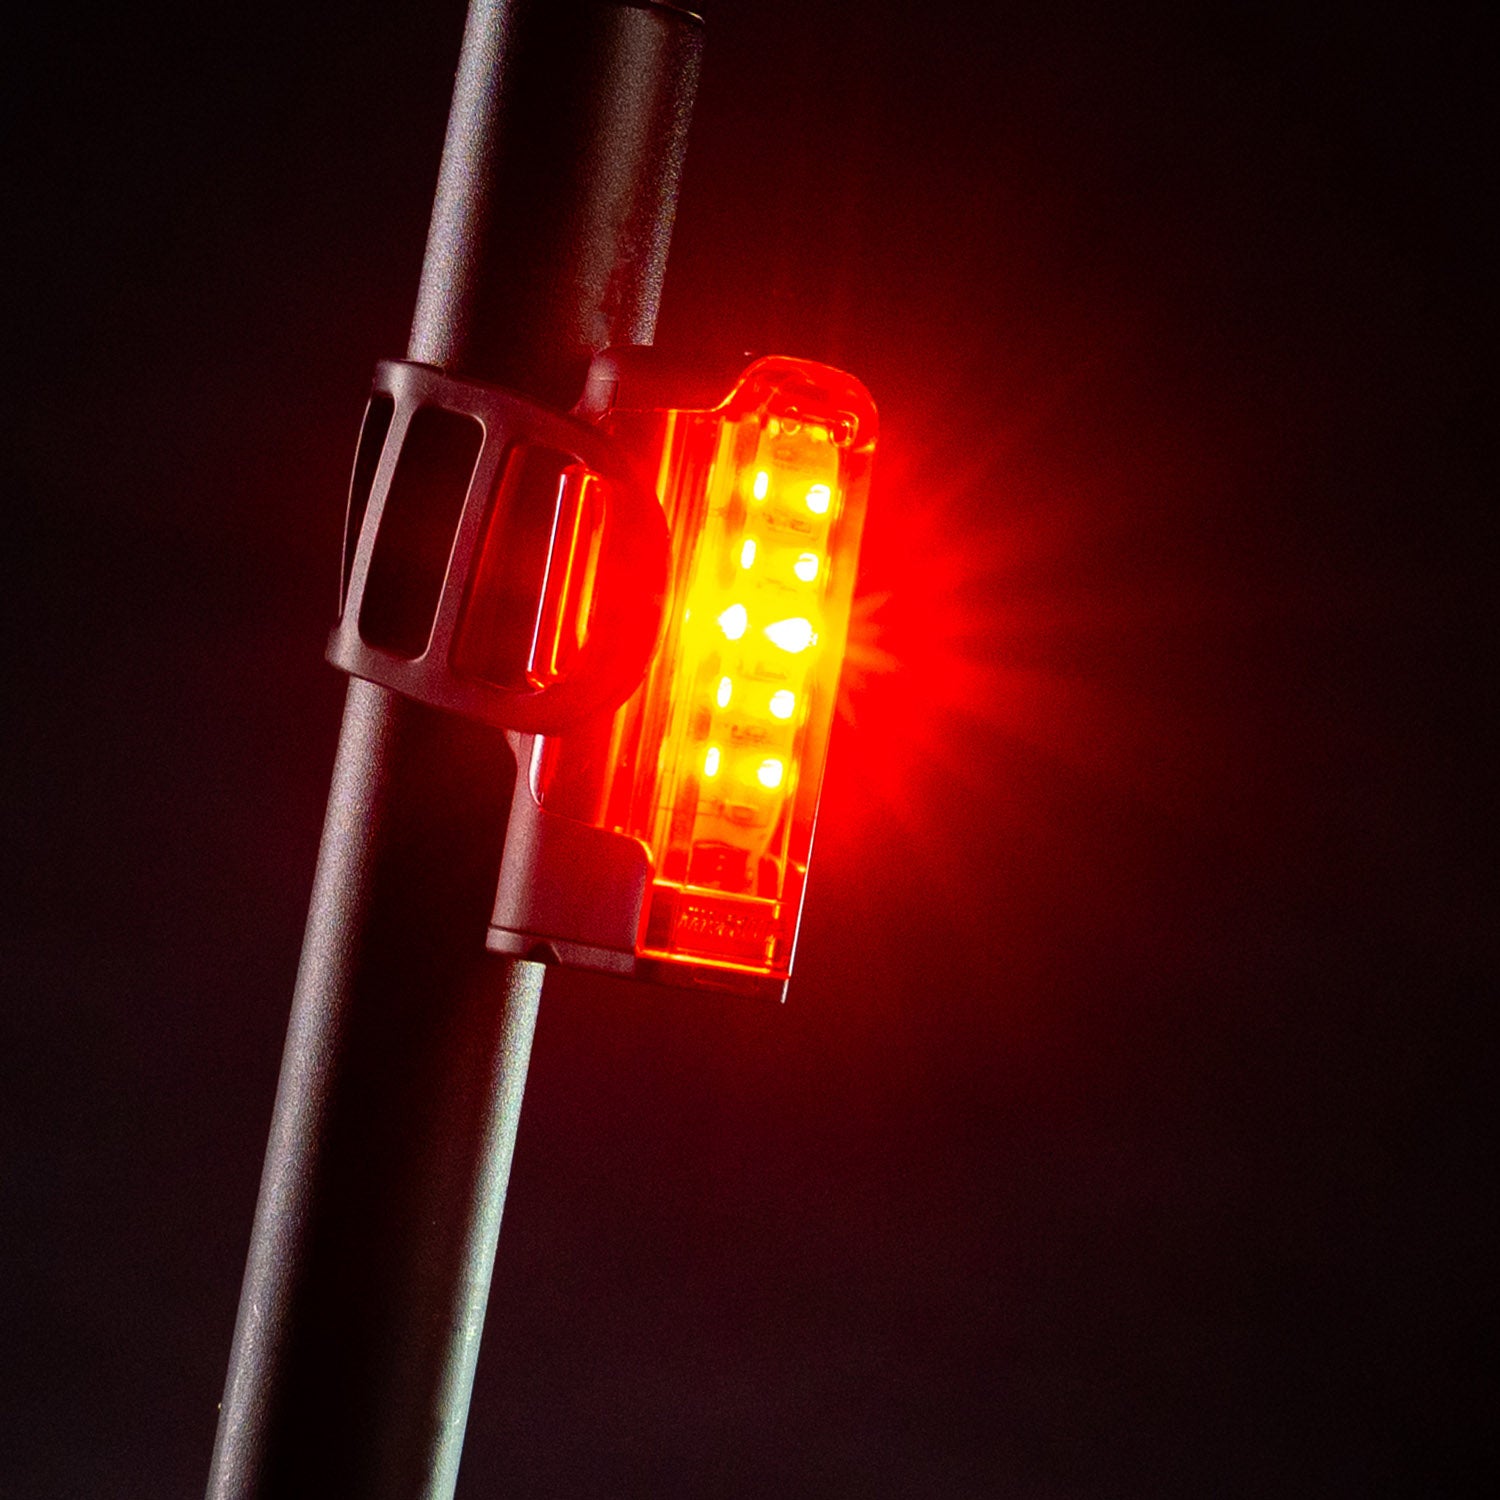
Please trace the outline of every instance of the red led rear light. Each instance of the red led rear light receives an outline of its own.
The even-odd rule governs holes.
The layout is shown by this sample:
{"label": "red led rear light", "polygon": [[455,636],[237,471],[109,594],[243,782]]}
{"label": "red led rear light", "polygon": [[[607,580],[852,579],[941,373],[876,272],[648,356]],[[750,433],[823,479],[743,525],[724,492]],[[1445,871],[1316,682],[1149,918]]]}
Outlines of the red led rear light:
{"label": "red led rear light", "polygon": [[723,406],[711,412],[668,411],[656,447],[658,485],[672,536],[673,562],[665,634],[646,683],[624,712],[606,803],[605,824],[644,842],[655,869],[637,942],[641,956],[668,961],[727,965],[783,977],[789,970],[843,656],[876,428],[874,405],[857,381],[827,367],[788,359],[765,359],[750,367]]}
{"label": "red led rear light", "polygon": [[[616,880],[622,909],[606,954],[598,950],[604,888],[577,901],[507,898],[505,877],[491,946],[521,952],[528,937],[545,940],[563,960],[689,982],[783,981],[789,973],[844,652],[877,426],[874,404],[859,381],[827,366],[778,356],[756,361],[715,409],[613,410],[602,423],[655,480],[670,532],[671,559],[663,633],[644,682],[604,731],[531,742],[507,848],[539,850],[525,874],[533,887],[549,878],[588,882],[602,864],[631,865],[624,849],[637,850],[637,878]],[[533,681],[544,685],[589,635],[590,562],[599,507],[588,478],[575,470],[553,534],[549,586],[533,651]],[[520,891],[522,870],[508,884]]]}

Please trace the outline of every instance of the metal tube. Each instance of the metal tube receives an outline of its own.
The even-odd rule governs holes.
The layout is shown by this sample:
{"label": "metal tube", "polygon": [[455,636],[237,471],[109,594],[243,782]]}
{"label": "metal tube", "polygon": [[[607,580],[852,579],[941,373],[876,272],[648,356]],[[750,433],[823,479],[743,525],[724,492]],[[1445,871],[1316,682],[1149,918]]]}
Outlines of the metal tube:
{"label": "metal tube", "polygon": [[609,344],[652,342],[701,54],[702,30],[699,19],[671,5],[535,0],[528,4],[471,4],[407,357],[505,385],[566,409],[578,399],[592,354]]}
{"label": "metal tube", "polygon": [[[452,1495],[541,985],[541,966],[489,956],[483,943],[498,872],[513,766],[500,734],[353,679],[349,690],[208,1488],[210,1500],[264,1500],[337,1495],[369,1500],[447,1500]],[[589,355],[608,342],[651,340],[702,40],[697,19],[670,6],[471,0],[408,356],[566,405],[577,396]]]}

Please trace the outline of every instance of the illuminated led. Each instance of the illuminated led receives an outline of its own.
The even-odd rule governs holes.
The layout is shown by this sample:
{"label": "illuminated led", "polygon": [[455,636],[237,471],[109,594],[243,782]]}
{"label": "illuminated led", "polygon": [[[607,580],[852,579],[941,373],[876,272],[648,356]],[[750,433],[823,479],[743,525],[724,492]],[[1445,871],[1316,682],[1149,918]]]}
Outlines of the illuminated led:
{"label": "illuminated led", "polygon": [[[774,644],[786,652],[794,654],[802,652],[815,643],[817,636],[810,622],[801,616],[777,621],[765,627],[764,633]],[[732,639],[738,639],[745,629],[743,607],[736,605],[719,618],[722,625],[733,609],[740,609],[742,623],[738,632],[731,633],[726,624],[725,632]]]}
{"label": "illuminated led", "polygon": [[[637,931],[636,953],[644,972],[660,978],[670,965],[711,974],[716,985],[773,990],[790,965],[820,782],[836,705],[875,439],[877,415],[859,382],[828,367],[779,357],[757,362],[718,406],[660,412],[651,427],[621,410],[617,435],[642,444],[639,462],[656,480],[673,547],[665,627],[646,681],[615,717],[606,786],[597,786],[597,758],[558,759],[555,777],[538,791],[544,807],[551,787],[560,813],[587,794],[597,827],[634,840],[648,855],[650,875]],[[609,524],[605,493],[574,526],[581,586]]]}

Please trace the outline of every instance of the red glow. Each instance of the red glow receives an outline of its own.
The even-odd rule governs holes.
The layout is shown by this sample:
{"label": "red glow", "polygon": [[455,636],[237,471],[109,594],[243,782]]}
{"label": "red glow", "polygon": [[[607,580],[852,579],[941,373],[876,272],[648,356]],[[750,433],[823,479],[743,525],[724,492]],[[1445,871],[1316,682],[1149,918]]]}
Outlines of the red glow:
{"label": "red glow", "polygon": [[982,810],[989,838],[1008,828],[1038,834],[1046,817],[1020,788],[1002,784],[1001,762],[1027,753],[1064,768],[1079,780],[1175,814],[1199,814],[1231,748],[1227,739],[1206,741],[1202,717],[1143,686],[1143,677],[1159,667],[1159,643],[1189,639],[1226,618],[1231,590],[1160,586],[1163,564],[1147,562],[1133,574],[1118,537],[1141,518],[1121,497],[1084,478],[1038,476],[998,439],[946,473],[901,439],[893,423],[876,481],[840,694],[843,745],[831,780],[845,818],[898,822],[910,847],[929,856],[923,872],[954,871],[954,821],[965,807]]}

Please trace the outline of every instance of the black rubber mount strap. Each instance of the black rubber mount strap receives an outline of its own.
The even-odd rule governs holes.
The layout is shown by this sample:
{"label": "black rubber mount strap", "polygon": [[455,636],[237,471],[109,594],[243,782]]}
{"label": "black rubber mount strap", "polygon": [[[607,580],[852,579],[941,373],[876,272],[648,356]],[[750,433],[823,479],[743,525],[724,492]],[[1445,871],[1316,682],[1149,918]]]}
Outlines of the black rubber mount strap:
{"label": "black rubber mount strap", "polygon": [[[342,612],[330,639],[328,658],[336,666],[425,703],[511,730],[554,735],[624,702],[642,679],[658,640],[668,566],[668,529],[656,494],[621,448],[596,428],[497,387],[457,380],[424,365],[389,360],[378,364],[351,488]],[[542,688],[527,685],[520,661],[487,675],[460,672],[454,665],[466,611],[475,616],[471,587],[482,544],[504,524],[505,467],[519,448],[547,450],[581,465],[603,479],[604,510],[589,632],[563,676]],[[433,408],[476,421],[483,432],[460,504],[450,476],[448,495],[419,496],[414,520],[410,485],[402,491],[400,527],[422,540],[413,551],[438,562],[429,581],[399,576],[401,569],[421,567],[382,548],[373,592],[370,569],[412,421],[419,411]],[[381,612],[374,594],[393,588],[407,603],[418,598],[419,624],[409,639],[397,644],[371,623]],[[537,619],[544,581],[536,581],[536,597],[515,598],[515,580],[506,578],[505,610]],[[457,474],[468,472],[466,450]]]}

